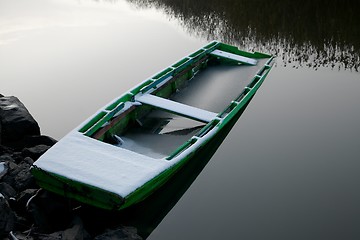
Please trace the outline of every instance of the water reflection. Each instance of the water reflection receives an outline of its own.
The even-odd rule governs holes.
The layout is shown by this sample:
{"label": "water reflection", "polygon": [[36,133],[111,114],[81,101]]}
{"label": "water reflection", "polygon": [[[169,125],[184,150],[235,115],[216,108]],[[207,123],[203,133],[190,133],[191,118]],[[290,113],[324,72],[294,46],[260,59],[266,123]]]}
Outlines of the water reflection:
{"label": "water reflection", "polygon": [[126,0],[141,8],[155,8],[160,9],[168,15],[170,19],[177,19],[184,28],[192,35],[210,40],[216,39],[236,45],[243,49],[270,52],[277,55],[280,65],[290,65],[296,68],[301,67],[308,67],[312,68],[325,67],[354,70],[358,72],[360,61],[360,27],[360,15],[356,12],[360,7],[360,1],[344,1],[340,0],[318,1],[307,0],[303,1],[280,0],[276,1],[218,0],[203,0],[195,1],[185,0],[181,1],[167,0]]}

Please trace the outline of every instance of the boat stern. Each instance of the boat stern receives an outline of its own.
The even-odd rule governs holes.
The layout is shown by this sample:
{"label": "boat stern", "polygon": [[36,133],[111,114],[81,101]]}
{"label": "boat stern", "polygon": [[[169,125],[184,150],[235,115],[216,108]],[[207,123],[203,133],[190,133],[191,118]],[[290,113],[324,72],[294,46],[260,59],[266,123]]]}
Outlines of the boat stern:
{"label": "boat stern", "polygon": [[86,204],[96,207],[109,210],[118,210],[125,202],[124,198],[117,194],[112,192],[107,191],[103,189],[79,182],[44,170],[35,165],[31,167],[31,172],[35,178],[39,186],[52,192],[63,196],[69,198],[73,199]]}

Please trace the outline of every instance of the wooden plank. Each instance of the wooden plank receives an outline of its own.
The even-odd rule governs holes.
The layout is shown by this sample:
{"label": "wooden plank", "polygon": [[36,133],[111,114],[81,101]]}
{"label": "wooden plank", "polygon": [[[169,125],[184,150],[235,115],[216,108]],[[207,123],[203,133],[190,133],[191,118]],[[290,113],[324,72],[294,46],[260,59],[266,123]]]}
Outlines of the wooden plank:
{"label": "wooden plank", "polygon": [[217,116],[217,113],[212,112],[187,105],[167,99],[159,97],[149,94],[145,94],[134,98],[138,101],[144,104],[150,105],[173,113],[206,123],[209,122]]}
{"label": "wooden plank", "polygon": [[222,58],[233,60],[244,64],[255,65],[257,65],[258,60],[250,58],[241,56],[236,54],[231,53],[219,50],[215,50],[211,52],[210,55],[216,56]]}

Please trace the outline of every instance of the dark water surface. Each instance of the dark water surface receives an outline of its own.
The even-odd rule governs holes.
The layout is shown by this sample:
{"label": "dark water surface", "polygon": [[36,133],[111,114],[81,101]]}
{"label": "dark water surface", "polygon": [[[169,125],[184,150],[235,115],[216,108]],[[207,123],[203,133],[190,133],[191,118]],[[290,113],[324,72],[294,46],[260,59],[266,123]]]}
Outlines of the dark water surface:
{"label": "dark water surface", "polygon": [[212,157],[203,155],[203,161],[210,160],[203,170],[191,175],[191,171],[184,173],[190,183],[179,177],[179,181],[170,183],[173,192],[163,194],[119,216],[119,222],[137,227],[143,236],[154,239],[360,239],[360,93],[359,55],[360,49],[360,28],[359,1],[307,1],[296,2],[288,0],[270,1],[221,0],[193,1],[139,0],[135,1],[39,0],[22,1],[0,0],[0,93],[19,97],[38,121],[43,133],[59,139],[108,102],[140,82],[215,38],[241,47],[246,50],[257,50],[278,54],[277,63],[247,108],[222,143],[214,143],[213,150],[219,147]]}

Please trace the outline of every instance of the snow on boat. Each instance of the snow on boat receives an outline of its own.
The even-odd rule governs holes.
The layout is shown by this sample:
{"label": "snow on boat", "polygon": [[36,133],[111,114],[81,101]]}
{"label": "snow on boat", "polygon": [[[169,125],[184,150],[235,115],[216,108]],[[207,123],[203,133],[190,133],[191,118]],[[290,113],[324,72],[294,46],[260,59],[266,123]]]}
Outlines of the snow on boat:
{"label": "snow on boat", "polygon": [[201,148],[219,133],[250,100],[258,89],[271,69],[274,56],[257,52],[253,53],[242,51],[233,46],[214,41],[136,86],[128,92],[112,101],[63,138],[35,162],[31,170],[38,184],[43,188],[61,195],[104,209],[123,209],[143,200],[163,184]]}

